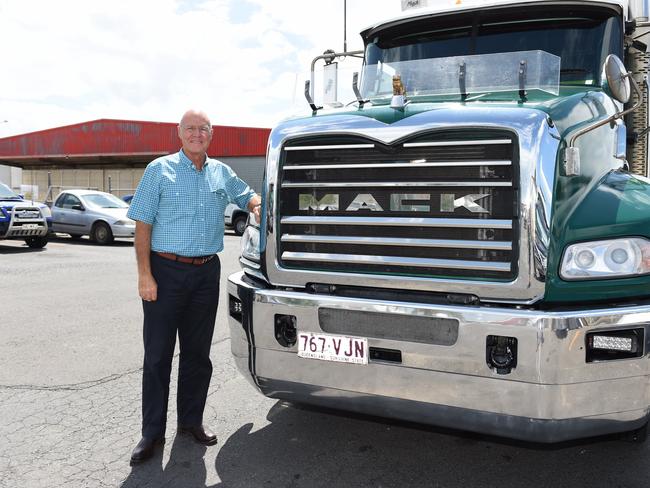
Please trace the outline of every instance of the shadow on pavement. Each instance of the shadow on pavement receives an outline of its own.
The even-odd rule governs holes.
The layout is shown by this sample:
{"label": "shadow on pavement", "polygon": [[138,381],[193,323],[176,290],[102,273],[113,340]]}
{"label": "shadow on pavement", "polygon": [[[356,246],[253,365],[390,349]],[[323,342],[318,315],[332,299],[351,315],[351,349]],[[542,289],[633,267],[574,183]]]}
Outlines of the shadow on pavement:
{"label": "shadow on pavement", "polygon": [[52,242],[63,243],[69,245],[84,246],[109,247],[126,247],[133,246],[133,238],[115,238],[114,242],[108,245],[100,245],[86,237],[74,239],[65,234],[59,234],[55,236],[50,236],[49,240]]}
{"label": "shadow on pavement", "polygon": [[[174,439],[168,464],[162,468],[162,453],[142,465],[134,467],[120,488],[253,488],[262,487],[285,488],[334,488],[481,487],[517,488],[578,487],[647,487],[647,480],[639,478],[639,467],[647,463],[648,451],[647,445],[622,442],[613,438],[559,445],[550,448],[455,432],[397,423],[354,415],[338,414],[277,402],[266,414],[270,424],[256,430],[252,423],[245,424],[216,447],[206,448],[183,436]],[[207,478],[222,480],[215,485],[206,485]]]}
{"label": "shadow on pavement", "polygon": [[206,488],[206,471],[204,457],[206,453],[206,447],[196,443],[187,435],[177,435],[173,441],[168,463],[162,467],[163,448],[159,448],[152,458],[141,464],[133,466],[131,472],[120,487],[124,488],[163,487]]}
{"label": "shadow on pavement", "polygon": [[45,248],[35,249],[31,248],[24,244],[18,247],[11,245],[2,245],[2,241],[0,241],[0,255],[5,254],[12,254],[33,253],[37,253],[46,251],[46,246]]}
{"label": "shadow on pavement", "polygon": [[555,449],[538,449],[533,444],[530,448],[508,442],[498,442],[475,435],[452,435],[405,425],[398,425],[360,418],[320,413],[309,409],[293,408],[279,401],[269,412],[267,417],[272,423],[254,432],[252,423],[244,425],[227,439],[218,453],[215,468],[223,487],[398,487],[509,487],[588,486],[592,487],[647,486],[647,481],[639,479],[634,473],[647,462],[648,449],[644,446],[610,439],[594,443],[564,445]]}

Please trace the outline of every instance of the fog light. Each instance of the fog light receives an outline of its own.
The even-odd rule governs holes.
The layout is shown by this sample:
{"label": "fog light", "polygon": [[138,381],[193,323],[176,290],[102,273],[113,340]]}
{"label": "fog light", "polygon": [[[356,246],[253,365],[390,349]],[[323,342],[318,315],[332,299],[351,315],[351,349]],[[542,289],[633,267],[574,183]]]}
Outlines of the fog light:
{"label": "fog light", "polygon": [[275,317],[274,324],[275,338],[280,345],[284,347],[291,347],[295,345],[297,338],[297,333],[296,326],[297,320],[295,316],[291,315],[286,315],[276,314]]}
{"label": "fog light", "polygon": [[508,374],[517,366],[517,348],[518,342],[516,338],[512,337],[489,335],[486,340],[486,361],[490,369],[496,370],[497,374]]}
{"label": "fog light", "polygon": [[636,358],[643,356],[645,334],[643,328],[612,331],[600,331],[587,334],[586,339],[586,361],[589,362]]}
{"label": "fog light", "polygon": [[637,348],[632,338],[622,337],[600,336],[596,335],[591,337],[592,340],[591,347],[595,349],[599,349],[632,352]]}

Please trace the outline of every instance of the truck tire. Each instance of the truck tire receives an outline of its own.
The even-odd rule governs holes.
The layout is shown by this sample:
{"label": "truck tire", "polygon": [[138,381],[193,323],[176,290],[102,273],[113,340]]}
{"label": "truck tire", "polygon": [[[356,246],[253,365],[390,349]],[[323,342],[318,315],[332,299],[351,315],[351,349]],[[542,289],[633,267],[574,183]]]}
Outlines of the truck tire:
{"label": "truck tire", "polygon": [[241,236],[243,233],[246,227],[247,221],[247,214],[242,214],[237,216],[234,220],[233,225],[234,231],[236,235]]}
{"label": "truck tire", "polygon": [[103,245],[107,245],[113,243],[114,239],[112,232],[109,226],[104,222],[99,221],[95,223],[92,228],[91,233],[91,239],[98,244]]}
{"label": "truck tire", "polygon": [[47,236],[40,236],[36,237],[31,237],[25,238],[25,242],[29,247],[34,249],[38,249],[42,248],[46,246],[48,242],[48,240]]}

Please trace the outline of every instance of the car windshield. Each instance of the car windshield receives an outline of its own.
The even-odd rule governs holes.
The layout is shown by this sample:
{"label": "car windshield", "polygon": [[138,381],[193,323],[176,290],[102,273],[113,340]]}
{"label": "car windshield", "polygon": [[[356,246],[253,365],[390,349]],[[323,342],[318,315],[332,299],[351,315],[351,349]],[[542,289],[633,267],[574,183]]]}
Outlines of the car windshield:
{"label": "car windshield", "polygon": [[113,195],[104,193],[98,193],[94,194],[86,194],[81,197],[89,204],[96,207],[103,208],[128,208],[128,204],[123,201],[117,197]]}
{"label": "car windshield", "polygon": [[[527,51],[543,51],[560,58],[560,85],[599,85],[600,73],[606,56],[611,52],[622,58],[623,37],[621,21],[612,9],[574,6],[565,7],[548,5],[542,8],[530,6],[523,9],[488,9],[432,18],[430,17],[386,27],[374,34],[370,33],[366,43],[365,66],[362,83],[369,98],[392,95],[392,86],[377,90],[378,85],[386,86],[384,81],[391,65],[399,63],[419,63],[442,58],[455,58]],[[440,76],[432,76],[430,68],[428,76],[423,77],[430,86],[419,87],[423,93],[435,93],[439,87]],[[410,87],[406,84],[407,93]]]}
{"label": "car windshield", "polygon": [[14,192],[6,185],[2,183],[0,183],[0,199],[5,200],[22,200],[21,197]]}

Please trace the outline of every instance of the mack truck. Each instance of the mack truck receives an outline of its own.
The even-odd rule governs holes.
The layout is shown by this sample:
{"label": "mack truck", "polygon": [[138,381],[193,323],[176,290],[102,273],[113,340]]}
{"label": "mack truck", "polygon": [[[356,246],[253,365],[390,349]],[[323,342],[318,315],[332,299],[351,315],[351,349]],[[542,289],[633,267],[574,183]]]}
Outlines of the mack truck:
{"label": "mack truck", "polygon": [[[242,237],[241,270],[228,278],[230,344],[237,367],[263,395],[275,399],[539,443],[552,443],[616,433],[645,440],[650,404],[650,186],[648,175],[648,53],[650,0],[457,1],[441,7],[405,8],[401,15],[363,29],[363,64],[350,83],[354,96],[345,103],[319,105],[309,80],[305,83],[306,113],[281,122],[270,134],[265,171],[262,222],[249,224]],[[326,52],[324,63],[354,54]]]}

